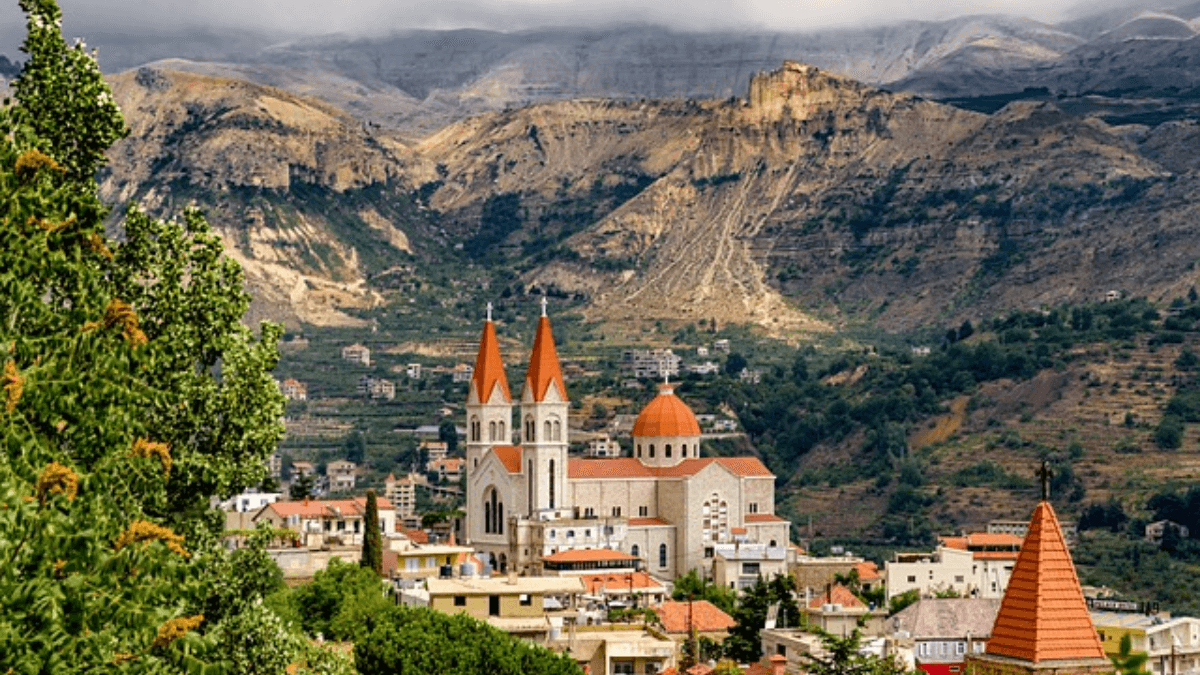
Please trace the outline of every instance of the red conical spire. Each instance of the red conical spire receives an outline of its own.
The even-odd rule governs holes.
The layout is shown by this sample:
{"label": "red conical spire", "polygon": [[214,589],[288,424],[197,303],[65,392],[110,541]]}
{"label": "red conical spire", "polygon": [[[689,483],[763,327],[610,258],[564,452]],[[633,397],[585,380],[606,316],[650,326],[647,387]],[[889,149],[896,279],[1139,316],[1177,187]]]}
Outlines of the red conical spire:
{"label": "red conical spire", "polygon": [[1033,663],[1051,660],[1105,659],[1105,653],[1091,619],[1073,563],[1065,544],[1057,518],[1049,502],[1043,500],[1034,511],[1027,534],[1013,570],[986,649],[988,655],[1005,656]]}
{"label": "red conical spire", "polygon": [[566,402],[567,396],[549,320],[546,313],[546,299],[542,298],[542,310],[526,375],[526,387],[531,387],[534,402],[543,401],[551,385],[556,386],[562,400]]}
{"label": "red conical spire", "polygon": [[504,368],[493,323],[491,319],[491,305],[489,302],[487,319],[483,331],[472,377],[472,384],[480,403],[486,404],[490,402],[498,384],[503,403],[511,403],[511,397],[505,374]]}

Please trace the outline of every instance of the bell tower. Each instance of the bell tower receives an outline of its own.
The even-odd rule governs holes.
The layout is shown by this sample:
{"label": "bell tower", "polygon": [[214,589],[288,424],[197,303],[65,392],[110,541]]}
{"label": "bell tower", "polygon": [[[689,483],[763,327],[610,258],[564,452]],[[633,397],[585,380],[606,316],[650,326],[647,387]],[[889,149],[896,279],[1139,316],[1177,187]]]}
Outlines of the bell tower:
{"label": "bell tower", "polygon": [[512,416],[513,404],[507,382],[492,318],[492,306],[490,302],[487,307],[487,317],[481,338],[466,402],[467,424],[467,442],[466,447],[468,484],[466,493],[473,495],[470,477],[486,450],[494,446],[512,445]]}
{"label": "bell tower", "polygon": [[526,473],[529,510],[530,514],[540,510],[572,508],[571,498],[567,488],[568,432],[567,428],[569,404],[550,324],[547,314],[547,300],[542,298],[542,309],[521,397],[519,429],[522,449],[523,469]]}

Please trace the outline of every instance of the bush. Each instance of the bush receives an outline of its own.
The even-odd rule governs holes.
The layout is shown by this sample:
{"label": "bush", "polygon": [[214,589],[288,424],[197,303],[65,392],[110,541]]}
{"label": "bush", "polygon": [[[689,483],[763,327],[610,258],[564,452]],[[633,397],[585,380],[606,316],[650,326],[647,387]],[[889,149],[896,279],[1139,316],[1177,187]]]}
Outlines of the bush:
{"label": "bush", "polygon": [[1166,415],[1162,419],[1156,429],[1154,436],[1155,442],[1160,448],[1169,450],[1177,449],[1181,446],[1184,428],[1182,420],[1174,415]]}

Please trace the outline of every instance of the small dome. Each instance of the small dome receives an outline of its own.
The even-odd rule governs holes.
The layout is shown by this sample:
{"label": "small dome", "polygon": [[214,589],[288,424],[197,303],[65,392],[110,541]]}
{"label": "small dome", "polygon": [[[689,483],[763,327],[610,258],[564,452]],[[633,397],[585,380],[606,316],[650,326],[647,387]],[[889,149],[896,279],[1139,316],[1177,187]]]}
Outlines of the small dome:
{"label": "small dome", "polygon": [[632,434],[636,437],[666,437],[699,436],[701,432],[695,416],[692,411],[684,402],[674,395],[673,388],[668,383],[660,386],[659,394],[640,413],[634,425]]}

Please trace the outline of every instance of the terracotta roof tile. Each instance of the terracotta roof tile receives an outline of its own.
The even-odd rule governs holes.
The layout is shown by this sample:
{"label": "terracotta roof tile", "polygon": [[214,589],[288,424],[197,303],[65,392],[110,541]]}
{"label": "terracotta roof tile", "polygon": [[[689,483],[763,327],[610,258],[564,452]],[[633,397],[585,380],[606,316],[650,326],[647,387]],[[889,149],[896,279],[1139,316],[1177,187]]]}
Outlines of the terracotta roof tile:
{"label": "terracotta roof tile", "polygon": [[780,522],[787,522],[786,520],[774,514],[768,514],[761,513],[757,514],[746,514],[744,517],[744,522],[749,523]]}
{"label": "terracotta roof tile", "polygon": [[622,552],[610,549],[573,549],[556,553],[542,558],[543,561],[556,563],[565,562],[604,561],[619,561],[623,560],[636,561],[640,558]]}
{"label": "terracotta roof tile", "polygon": [[865,561],[856,563],[855,568],[857,570],[860,581],[873,581],[881,578],[876,563],[872,561]]}
{"label": "terracotta roof tile", "polygon": [[[325,516],[332,517],[339,515],[360,515],[366,512],[366,501],[365,497],[345,500],[312,500],[277,502],[267,505],[281,516],[288,516],[295,515],[313,518]],[[386,498],[377,497],[377,509],[388,510],[394,508]]]}
{"label": "terracotta roof tile", "polygon": [[714,668],[703,663],[697,663],[697,664],[686,670],[687,675],[710,675],[714,672]]}
{"label": "terracotta roof tile", "polygon": [[[714,632],[727,631],[737,624],[732,617],[711,603],[705,600],[697,600],[691,603],[691,616],[692,624],[698,632]],[[665,630],[672,633],[684,633],[688,632],[689,602],[666,601],[655,610]]]}
{"label": "terracotta roof tile", "polygon": [[1090,617],[1072,560],[1065,544],[1057,518],[1050,504],[1044,501],[1035,508],[1028,532],[1012,573],[986,649],[988,655],[1005,656],[1033,663],[1051,660],[1104,659],[1105,653]]}
{"label": "terracotta roof tile", "polygon": [[533,401],[542,402],[552,385],[557,388],[562,401],[567,401],[567,395],[548,317],[543,314],[539,322],[526,375],[526,387],[532,387]]}
{"label": "terracotta roof tile", "polygon": [[514,446],[495,446],[490,449],[503,464],[508,472],[513,474],[521,472],[521,448]]}
{"label": "terracotta roof tile", "polygon": [[658,589],[665,593],[665,587],[659,582],[644,572],[634,572],[630,573],[586,574],[581,576],[589,594],[597,594],[602,588],[609,591],[627,591],[631,588],[635,590],[651,588]]}
{"label": "terracotta roof tile", "polygon": [[628,527],[664,526],[670,526],[671,523],[661,518],[655,517],[652,518],[649,517],[645,518],[628,518]]}
{"label": "terracotta roof tile", "polygon": [[489,320],[485,324],[481,339],[471,382],[480,403],[488,403],[495,390],[497,384],[504,403],[511,403],[511,396],[507,382],[493,323]]}
{"label": "terracotta roof tile", "polygon": [[1010,547],[1018,549],[1023,545],[1023,538],[1010,533],[994,533],[978,532],[967,535],[968,547]]}
{"label": "terracotta roof tile", "polygon": [[844,608],[864,608],[867,606],[846,587],[840,584],[832,586],[832,590],[815,597],[810,601],[809,608],[818,609],[823,605],[828,604],[835,604],[840,605]]}
{"label": "terracotta roof tile", "polygon": [[683,401],[674,395],[673,386],[663,383],[657,396],[646,405],[637,418],[631,434],[636,437],[662,437],[699,436],[701,432],[694,413]]}
{"label": "terracotta roof tile", "polygon": [[429,541],[428,533],[419,529],[415,529],[399,528],[399,531],[414,543],[421,544],[427,544]]}
{"label": "terracotta roof tile", "polygon": [[[696,474],[714,463],[724,467],[736,475],[750,477],[770,477],[774,476],[759,459],[752,457],[732,457],[687,459],[674,466],[662,467],[652,467],[644,465],[639,459],[626,457],[605,459],[570,459],[568,465],[568,476],[572,479],[637,478],[689,477]],[[763,519],[754,522],[765,522],[783,519],[767,514],[756,514]]]}

